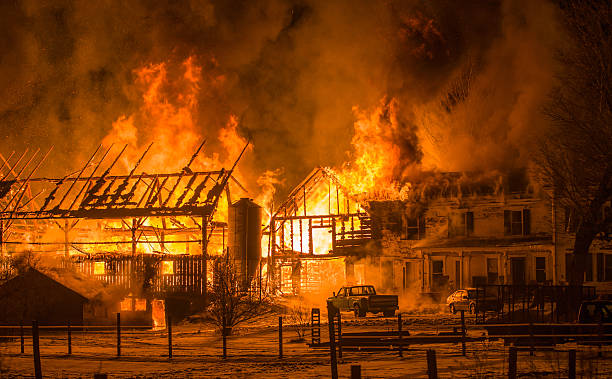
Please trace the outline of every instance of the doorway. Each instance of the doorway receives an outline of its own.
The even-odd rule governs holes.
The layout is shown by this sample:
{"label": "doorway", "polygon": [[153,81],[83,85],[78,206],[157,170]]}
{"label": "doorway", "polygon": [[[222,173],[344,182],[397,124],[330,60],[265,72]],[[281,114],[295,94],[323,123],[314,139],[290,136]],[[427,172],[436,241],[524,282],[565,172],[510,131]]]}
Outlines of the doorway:
{"label": "doorway", "polygon": [[525,274],[526,270],[525,269],[525,257],[519,258],[511,258],[511,270],[512,284],[517,285],[524,285],[526,281]]}

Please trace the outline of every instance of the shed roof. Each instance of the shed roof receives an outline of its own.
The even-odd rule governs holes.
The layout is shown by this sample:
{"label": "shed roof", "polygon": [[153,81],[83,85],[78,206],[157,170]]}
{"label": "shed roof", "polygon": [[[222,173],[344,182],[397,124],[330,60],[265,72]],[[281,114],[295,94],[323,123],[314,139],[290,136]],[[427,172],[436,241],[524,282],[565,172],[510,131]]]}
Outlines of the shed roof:
{"label": "shed roof", "polygon": [[66,286],[43,273],[32,267],[9,280],[0,287],[0,297],[2,297],[32,285],[34,283],[41,283],[56,291],[63,292],[68,295],[87,303],[88,298],[76,291]]}

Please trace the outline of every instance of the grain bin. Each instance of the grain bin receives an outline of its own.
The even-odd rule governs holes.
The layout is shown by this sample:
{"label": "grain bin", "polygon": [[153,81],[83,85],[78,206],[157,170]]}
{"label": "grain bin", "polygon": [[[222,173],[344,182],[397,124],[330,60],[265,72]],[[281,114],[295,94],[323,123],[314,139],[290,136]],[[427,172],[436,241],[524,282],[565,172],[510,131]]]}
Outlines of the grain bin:
{"label": "grain bin", "polygon": [[233,260],[240,280],[245,287],[249,285],[257,271],[261,256],[261,232],[262,208],[250,199],[246,198],[242,198],[230,206],[228,212],[228,243],[229,257]]}

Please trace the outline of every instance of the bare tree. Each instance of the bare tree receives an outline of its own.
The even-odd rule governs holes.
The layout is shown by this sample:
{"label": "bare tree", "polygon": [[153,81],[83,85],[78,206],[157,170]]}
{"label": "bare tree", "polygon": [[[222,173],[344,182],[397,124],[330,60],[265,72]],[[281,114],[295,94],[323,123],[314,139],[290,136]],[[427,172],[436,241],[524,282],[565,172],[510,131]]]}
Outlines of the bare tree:
{"label": "bare tree", "polygon": [[560,70],[558,87],[553,90],[545,112],[552,122],[552,127],[541,145],[540,165],[546,178],[554,188],[556,201],[571,211],[575,221],[575,240],[573,248],[574,266],[569,282],[579,285],[583,281],[589,249],[596,238],[608,235],[612,224],[612,215],[603,212],[605,204],[612,199],[612,7],[609,1],[558,0],[567,33],[564,49],[559,53]]}
{"label": "bare tree", "polygon": [[288,320],[290,324],[293,324],[298,340],[300,341],[304,340],[310,321],[310,309],[304,305],[301,302],[290,305],[287,310],[288,314]]}
{"label": "bare tree", "polygon": [[269,299],[265,296],[260,299],[259,295],[247,290],[242,287],[233,261],[225,257],[221,257],[215,262],[213,270],[213,284],[210,293],[210,303],[208,309],[213,321],[219,330],[223,332],[225,326],[225,335],[231,334],[231,329],[239,324],[271,311]]}

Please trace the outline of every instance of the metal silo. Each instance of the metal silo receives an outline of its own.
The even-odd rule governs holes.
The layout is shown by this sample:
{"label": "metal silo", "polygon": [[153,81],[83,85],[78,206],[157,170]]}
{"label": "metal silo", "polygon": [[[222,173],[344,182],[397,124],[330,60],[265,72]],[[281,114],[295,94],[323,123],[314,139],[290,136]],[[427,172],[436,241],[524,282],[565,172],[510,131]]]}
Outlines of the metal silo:
{"label": "metal silo", "polygon": [[229,256],[234,262],[239,277],[244,287],[249,286],[258,269],[261,256],[261,230],[262,208],[250,199],[246,198],[242,198],[230,206],[228,210],[228,242]]}

